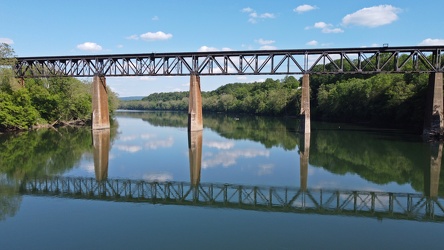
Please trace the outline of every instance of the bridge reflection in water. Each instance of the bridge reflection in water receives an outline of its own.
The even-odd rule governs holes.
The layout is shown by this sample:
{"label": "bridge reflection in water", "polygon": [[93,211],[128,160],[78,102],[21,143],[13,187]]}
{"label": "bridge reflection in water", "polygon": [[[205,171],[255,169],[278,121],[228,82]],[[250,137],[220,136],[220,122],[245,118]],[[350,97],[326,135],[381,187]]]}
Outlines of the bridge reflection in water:
{"label": "bridge reflection in water", "polygon": [[24,179],[20,184],[22,194],[53,196],[80,199],[94,199],[127,202],[145,202],[155,204],[167,204],[201,206],[282,212],[309,213],[357,216],[439,222],[444,222],[444,212],[443,199],[438,196],[439,179],[442,157],[443,143],[431,144],[432,155],[429,167],[425,167],[424,176],[424,195],[419,193],[403,193],[313,189],[308,188],[308,173],[310,141],[310,134],[301,134],[299,151],[300,157],[300,188],[235,185],[236,184],[222,184],[200,183],[202,154],[202,131],[188,131],[188,141],[190,172],[190,182],[149,182],[141,180],[115,179],[107,179],[110,144],[110,136],[109,129],[93,130],[94,162],[96,178],[83,178],[49,177],[41,179]]}
{"label": "bridge reflection in water", "polygon": [[427,198],[421,194],[396,193],[384,192],[308,189],[281,187],[254,186],[227,184],[202,183],[198,185],[188,182],[149,182],[141,180],[113,179],[98,181],[93,178],[47,177],[49,178],[23,180],[20,184],[20,193],[28,195],[49,196],[64,198],[112,201],[121,202],[142,202],[154,204],[200,206],[219,208],[227,208],[278,212],[311,213],[331,215],[384,218],[421,221],[444,222],[444,215],[443,198]]}

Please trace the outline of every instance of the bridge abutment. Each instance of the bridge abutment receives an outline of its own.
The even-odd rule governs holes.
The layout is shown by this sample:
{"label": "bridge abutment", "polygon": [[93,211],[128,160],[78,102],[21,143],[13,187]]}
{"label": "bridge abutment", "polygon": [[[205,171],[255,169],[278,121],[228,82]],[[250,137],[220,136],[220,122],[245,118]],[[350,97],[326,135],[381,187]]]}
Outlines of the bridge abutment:
{"label": "bridge abutment", "polygon": [[93,107],[92,116],[92,129],[105,129],[110,128],[109,112],[108,103],[108,97],[106,85],[106,80],[105,76],[101,75],[95,75],[93,79],[92,88],[93,88],[92,93],[92,109]]}
{"label": "bridge abutment", "polygon": [[202,106],[201,90],[200,85],[200,77],[196,74],[191,74],[190,79],[189,103],[188,116],[188,131],[199,131],[203,130]]}
{"label": "bridge abutment", "polygon": [[311,133],[310,112],[310,88],[309,81],[310,75],[308,74],[304,74],[302,80],[302,88],[301,103],[301,107],[300,114],[302,118],[301,127],[301,131],[306,134]]}
{"label": "bridge abutment", "polygon": [[423,134],[428,135],[431,133],[441,132],[444,128],[443,111],[443,73],[441,72],[430,73],[429,77],[428,90],[426,104],[424,121]]}

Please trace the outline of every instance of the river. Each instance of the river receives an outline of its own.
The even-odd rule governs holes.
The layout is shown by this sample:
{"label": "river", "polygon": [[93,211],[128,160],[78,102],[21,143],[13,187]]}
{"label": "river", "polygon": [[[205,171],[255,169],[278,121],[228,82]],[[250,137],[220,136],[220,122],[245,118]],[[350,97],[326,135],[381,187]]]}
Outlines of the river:
{"label": "river", "polygon": [[169,112],[137,112],[117,111],[110,130],[92,131],[88,128],[69,127],[0,135],[0,249],[443,249],[442,234],[444,227],[444,178],[441,169],[442,144],[424,142],[421,137],[395,130],[383,130],[342,124],[312,123],[312,132],[309,136],[298,133],[298,119],[212,114],[204,114],[204,131],[187,133],[187,113]]}

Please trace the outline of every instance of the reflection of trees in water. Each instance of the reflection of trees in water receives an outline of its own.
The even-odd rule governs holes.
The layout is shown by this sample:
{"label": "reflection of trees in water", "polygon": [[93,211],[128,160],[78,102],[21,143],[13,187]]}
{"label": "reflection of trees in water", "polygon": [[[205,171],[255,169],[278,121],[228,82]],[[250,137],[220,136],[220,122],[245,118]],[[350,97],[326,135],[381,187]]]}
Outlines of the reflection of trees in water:
{"label": "reflection of trees in water", "polygon": [[[321,123],[316,125],[312,131],[309,164],[315,166],[319,166],[333,173],[343,175],[347,173],[354,173],[369,181],[378,184],[386,184],[393,182],[400,184],[410,184],[416,191],[424,191],[430,170],[430,144],[422,142],[421,138],[416,136],[408,137],[406,135],[398,134],[394,131],[366,130],[361,127],[343,126],[339,129],[328,124],[323,128]],[[226,115],[216,114],[204,114],[204,126],[215,131],[225,138],[234,139],[245,139],[259,142],[269,148],[275,146],[282,147],[286,149],[293,149],[300,144],[300,139],[294,130],[297,126],[297,120],[267,117],[241,116],[239,120]],[[187,113],[171,112],[123,112],[118,115],[140,118],[155,126],[187,127]],[[440,194],[444,194],[444,176],[440,181]],[[444,171],[440,171],[443,176]]]}
{"label": "reflection of trees in water", "polygon": [[[21,179],[27,176],[40,176],[61,174],[75,167],[85,154],[92,154],[93,149],[91,131],[90,127],[63,127],[56,130],[52,129],[46,129],[29,131],[15,134],[7,134],[0,136],[0,173],[6,174],[10,178]],[[113,126],[111,130],[111,138],[114,138],[117,132],[117,126]]]}
{"label": "reflection of trees in water", "polygon": [[12,183],[13,182],[8,181],[5,175],[0,176],[0,221],[4,220],[9,217],[13,217],[17,212],[19,210],[22,199],[22,198],[19,194],[18,189],[19,188]]}
{"label": "reflection of trees in water", "polygon": [[[355,173],[367,180],[379,184],[387,184],[391,182],[395,182],[399,184],[410,184],[416,191],[424,191],[425,182],[424,178],[430,168],[430,144],[422,142],[420,136],[407,141],[405,136],[402,137],[392,133],[388,133],[383,137],[380,132],[373,133],[368,131],[339,130],[326,129],[324,130],[313,130],[312,135],[310,158],[310,165],[319,166],[333,173],[343,175],[347,173]],[[440,181],[441,194],[444,193],[444,176]]]}

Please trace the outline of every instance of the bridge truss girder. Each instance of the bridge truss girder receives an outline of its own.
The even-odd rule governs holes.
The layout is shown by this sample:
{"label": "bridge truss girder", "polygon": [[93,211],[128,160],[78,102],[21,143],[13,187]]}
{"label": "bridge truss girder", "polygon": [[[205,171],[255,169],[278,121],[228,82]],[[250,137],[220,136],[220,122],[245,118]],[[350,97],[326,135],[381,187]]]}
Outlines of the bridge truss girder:
{"label": "bridge truss girder", "polygon": [[204,76],[209,75],[280,75],[303,74],[344,74],[405,73],[427,73],[444,71],[444,63],[442,59],[444,55],[444,46],[419,46],[415,47],[386,47],[330,49],[238,51],[195,52],[106,55],[39,57],[18,57],[15,69],[16,77],[52,77],[56,76],[85,77],[91,77],[95,75],[114,76],[187,76],[193,74]]}

